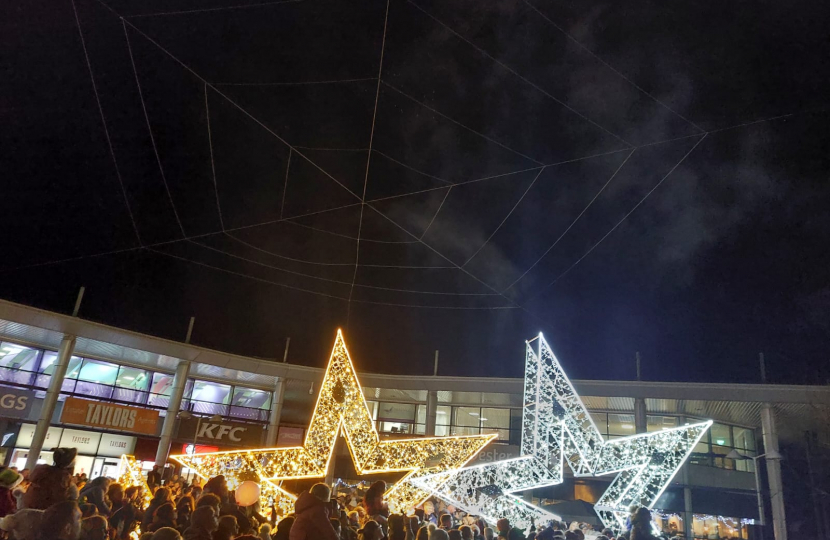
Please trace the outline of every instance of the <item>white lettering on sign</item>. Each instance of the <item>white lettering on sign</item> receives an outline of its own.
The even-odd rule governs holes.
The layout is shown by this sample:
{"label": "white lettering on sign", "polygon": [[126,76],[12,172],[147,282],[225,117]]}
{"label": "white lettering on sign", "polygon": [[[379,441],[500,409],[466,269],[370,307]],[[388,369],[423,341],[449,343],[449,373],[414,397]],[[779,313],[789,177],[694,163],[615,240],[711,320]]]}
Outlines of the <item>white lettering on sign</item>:
{"label": "white lettering on sign", "polygon": [[195,438],[205,438],[220,441],[226,436],[228,441],[239,442],[242,440],[240,434],[248,430],[244,427],[235,427],[221,424],[201,423]]}
{"label": "white lettering on sign", "polygon": [[0,408],[9,409],[20,410],[24,410],[28,401],[28,397],[24,396],[18,396],[14,394],[5,394],[0,397]]}
{"label": "white lettering on sign", "polygon": [[134,428],[137,411],[125,409],[94,403],[89,403],[87,407],[86,423],[118,428]]}

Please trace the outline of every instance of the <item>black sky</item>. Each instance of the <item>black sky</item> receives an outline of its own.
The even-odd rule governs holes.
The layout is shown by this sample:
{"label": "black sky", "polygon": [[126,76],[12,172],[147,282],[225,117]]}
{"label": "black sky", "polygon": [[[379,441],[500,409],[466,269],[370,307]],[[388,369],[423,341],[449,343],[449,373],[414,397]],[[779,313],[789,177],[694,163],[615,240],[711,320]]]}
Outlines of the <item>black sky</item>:
{"label": "black sky", "polygon": [[323,366],[337,326],[347,327],[347,340],[361,370],[431,374],[432,351],[440,348],[442,375],[522,376],[523,340],[543,331],[574,378],[631,379],[635,351],[642,352],[645,379],[757,382],[757,353],[764,350],[772,382],[825,385],[829,379],[830,131],[827,126],[830,89],[830,8],[818,2],[695,3],[390,0],[386,1],[119,0],[5,2],[0,19],[0,97],[1,297],[67,313],[81,284],[87,287],[81,317],[164,337],[182,340],[190,315],[197,316],[194,343],[252,356],[281,357],[285,336],[292,336],[291,361]]}

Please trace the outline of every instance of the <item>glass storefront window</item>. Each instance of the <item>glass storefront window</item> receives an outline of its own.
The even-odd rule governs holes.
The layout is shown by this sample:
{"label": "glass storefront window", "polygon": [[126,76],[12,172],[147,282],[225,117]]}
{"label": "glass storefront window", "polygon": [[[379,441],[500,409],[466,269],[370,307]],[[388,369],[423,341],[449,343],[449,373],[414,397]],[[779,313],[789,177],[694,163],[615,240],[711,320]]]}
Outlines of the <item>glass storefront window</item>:
{"label": "glass storefront window", "polygon": [[[170,374],[160,373],[157,372],[153,374],[147,404],[154,407],[167,408],[169,404],[169,399],[172,392],[174,375]],[[187,397],[190,393],[194,382],[188,378],[185,389],[182,409],[187,409]]]}
{"label": "glass storefront window", "polygon": [[135,390],[146,391],[148,388],[150,381],[147,371],[139,369],[121,366],[119,369],[115,382],[116,386]]}
{"label": "glass storefront window", "polygon": [[451,407],[447,406],[438,406],[436,410],[436,421],[435,436],[445,436],[449,435],[449,427],[451,416]]}
{"label": "glass storefront window", "polygon": [[605,413],[595,413],[588,411],[591,417],[599,431],[606,438],[608,434],[608,415]]}
{"label": "glass storefront window", "polygon": [[455,407],[453,410],[455,414],[451,425],[458,427],[473,427],[478,428],[480,425],[480,419],[481,411],[479,408],[465,407]]}
{"label": "glass storefront window", "polygon": [[670,429],[678,426],[678,417],[666,416],[649,416],[647,418],[647,431],[649,432],[660,431],[664,429]]}
{"label": "glass storefront window", "polygon": [[505,441],[509,441],[510,437],[510,409],[482,408],[479,419],[481,423],[482,433],[497,433],[499,436],[499,440]]}
{"label": "glass storefront window", "polygon": [[37,367],[40,356],[39,350],[4,342],[0,344],[0,377],[5,381],[23,385],[31,385]]}
{"label": "glass storefront window", "polygon": [[73,392],[96,398],[103,399],[112,398],[113,389],[118,371],[118,366],[111,364],[94,360],[84,359],[83,363],[75,375],[78,381]]}
{"label": "glass storefront window", "polygon": [[115,382],[116,387],[113,391],[112,398],[116,400],[143,404],[147,402],[148,398],[147,392],[150,382],[149,373],[144,370],[122,366],[119,369]]}
{"label": "glass storefront window", "polygon": [[730,426],[718,423],[714,423],[710,429],[710,437],[713,446],[721,446],[732,447],[732,443],[731,430]]}
{"label": "glass storefront window", "polygon": [[118,366],[108,363],[93,360],[85,359],[81,368],[77,376],[77,380],[101,384],[114,385],[118,372]]}
{"label": "glass storefront window", "polygon": [[[755,444],[755,435],[754,430],[738,427],[733,427],[734,443],[735,448],[743,450],[753,451],[756,449]],[[746,454],[746,451],[741,453]]]}
{"label": "glass storefront window", "polygon": [[[35,381],[35,386],[41,388],[47,388],[51,377],[54,371],[54,364],[57,359],[57,353],[52,351],[45,351],[38,370],[39,373]],[[75,388],[75,380],[83,360],[82,358],[73,356],[70,360],[67,370],[67,374],[61,388],[62,392],[72,392]]]}
{"label": "glass storefront window", "polygon": [[235,387],[234,390],[231,405],[236,406],[263,409],[269,409],[271,400],[271,392],[240,387]]}
{"label": "glass storefront window", "polygon": [[379,422],[379,430],[384,433],[404,433],[408,434],[412,432],[412,427],[414,423],[416,414],[416,405],[412,404],[392,403],[379,403],[377,407],[377,419]]}
{"label": "glass storefront window", "polygon": [[615,438],[633,435],[636,433],[634,419],[634,415],[616,414],[608,414],[608,430],[609,438]]}
{"label": "glass storefront window", "polygon": [[190,398],[192,411],[208,415],[218,414],[223,415],[227,414],[227,405],[231,396],[231,386],[205,381],[194,380]]}
{"label": "glass storefront window", "polygon": [[0,367],[26,371],[35,371],[37,367],[37,362],[39,354],[39,350],[5,342],[0,343]]}

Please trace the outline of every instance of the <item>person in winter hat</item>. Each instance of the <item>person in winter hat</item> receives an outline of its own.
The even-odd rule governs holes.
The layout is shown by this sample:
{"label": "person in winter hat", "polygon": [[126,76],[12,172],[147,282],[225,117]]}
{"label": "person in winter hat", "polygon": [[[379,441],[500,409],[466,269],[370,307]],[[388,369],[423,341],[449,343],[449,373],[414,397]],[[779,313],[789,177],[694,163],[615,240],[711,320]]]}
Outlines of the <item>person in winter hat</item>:
{"label": "person in winter hat", "polygon": [[308,491],[301,494],[295,503],[295,521],[290,532],[289,540],[340,540],[329,520],[331,490],[325,483],[317,483]]}
{"label": "person in winter hat", "polygon": [[0,518],[13,513],[17,510],[17,501],[12,491],[23,481],[23,476],[11,469],[6,468],[0,471]]}
{"label": "person in winter hat", "polygon": [[22,497],[22,508],[29,508],[45,510],[54,505],[77,497],[77,489],[72,483],[73,462],[78,451],[74,448],[56,448],[53,453],[53,465],[39,464],[29,474],[30,485]]}

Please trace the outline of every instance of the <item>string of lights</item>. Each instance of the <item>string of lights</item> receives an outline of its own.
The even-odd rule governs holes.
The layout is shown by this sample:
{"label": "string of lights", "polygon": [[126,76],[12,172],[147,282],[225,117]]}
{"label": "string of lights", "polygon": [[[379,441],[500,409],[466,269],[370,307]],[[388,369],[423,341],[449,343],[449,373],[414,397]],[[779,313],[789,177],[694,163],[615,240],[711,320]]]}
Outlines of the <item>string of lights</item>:
{"label": "string of lights", "polygon": [[[283,480],[326,477],[338,434],[343,432],[358,475],[394,472],[407,472],[404,478],[391,486],[385,495],[392,511],[402,512],[417,505],[428,497],[429,493],[408,481],[424,476],[462,467],[498,435],[493,434],[392,440],[381,440],[376,430],[343,337],[339,329],[303,445],[299,447],[242,450],[189,455],[172,455],[172,459],[193,470],[204,479],[223,474],[231,487],[245,480],[255,479],[262,485],[270,484],[276,487]],[[263,504],[267,495],[262,493]]]}
{"label": "string of lights", "polygon": [[508,516],[517,527],[528,528],[534,521],[538,524],[555,519],[554,515],[519,499],[515,492],[562,483],[564,462],[568,464],[576,477],[618,474],[594,507],[606,526],[619,531],[624,525],[631,504],[653,507],[672,479],[711,424],[711,421],[605,441],[542,334],[538,338],[538,353],[528,341],[526,347],[526,365],[522,428],[521,457],[412,479],[411,483],[454,503],[468,512],[492,520]]}

